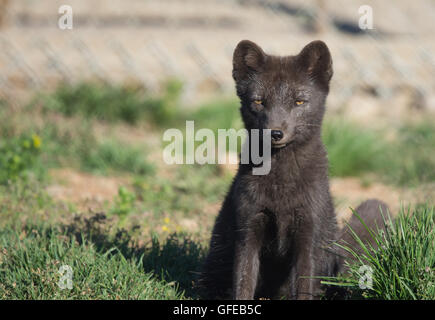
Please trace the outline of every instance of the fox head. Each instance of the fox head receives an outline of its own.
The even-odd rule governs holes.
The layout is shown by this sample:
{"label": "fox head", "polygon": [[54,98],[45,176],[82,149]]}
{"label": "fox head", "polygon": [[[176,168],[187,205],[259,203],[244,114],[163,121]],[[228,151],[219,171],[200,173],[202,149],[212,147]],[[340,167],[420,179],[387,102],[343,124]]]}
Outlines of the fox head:
{"label": "fox head", "polygon": [[266,54],[257,44],[247,40],[243,40],[236,47],[233,57],[233,75],[236,85],[237,94],[241,101],[241,113],[246,129],[271,129],[272,148],[282,148],[290,144],[299,145],[309,141],[316,135],[320,135],[321,125],[325,109],[325,102],[329,89],[329,83],[333,73],[331,55],[325,43],[321,41],[314,41],[305,46],[298,55],[280,57]]}

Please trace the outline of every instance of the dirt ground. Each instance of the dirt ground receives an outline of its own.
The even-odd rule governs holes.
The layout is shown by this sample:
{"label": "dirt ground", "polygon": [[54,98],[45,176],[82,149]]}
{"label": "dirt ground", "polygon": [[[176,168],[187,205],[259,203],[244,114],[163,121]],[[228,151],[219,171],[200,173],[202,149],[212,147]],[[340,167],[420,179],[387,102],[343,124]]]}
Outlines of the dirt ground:
{"label": "dirt ground", "polygon": [[[51,170],[52,183],[47,187],[47,191],[55,200],[64,201],[74,204],[79,211],[86,212],[96,212],[104,210],[105,205],[112,202],[114,198],[118,193],[119,186],[129,186],[131,182],[130,177],[110,177],[94,175],[77,171],[73,169],[64,168]],[[382,200],[387,203],[390,208],[392,214],[395,215],[399,212],[401,206],[406,206],[416,201],[421,200],[422,193],[417,190],[411,189],[401,189],[397,188],[377,182],[368,183],[363,183],[361,179],[352,177],[330,179],[331,192],[336,204],[336,212],[339,224],[343,226],[343,222],[350,218],[351,214],[351,208],[355,208],[363,201],[372,198],[377,198]],[[182,218],[179,223],[185,228],[190,231],[198,231],[199,225],[194,219],[188,218]],[[204,209],[204,215],[208,216],[217,214],[221,204],[219,203],[212,203]],[[435,194],[435,187],[431,194]]]}
{"label": "dirt ground", "polygon": [[93,175],[68,168],[54,169],[48,172],[54,181],[47,188],[47,193],[56,200],[69,202],[77,206],[78,210],[86,212],[89,211],[99,211],[103,209],[105,203],[112,201],[117,194],[119,187],[128,184],[129,179],[124,177],[109,177]]}

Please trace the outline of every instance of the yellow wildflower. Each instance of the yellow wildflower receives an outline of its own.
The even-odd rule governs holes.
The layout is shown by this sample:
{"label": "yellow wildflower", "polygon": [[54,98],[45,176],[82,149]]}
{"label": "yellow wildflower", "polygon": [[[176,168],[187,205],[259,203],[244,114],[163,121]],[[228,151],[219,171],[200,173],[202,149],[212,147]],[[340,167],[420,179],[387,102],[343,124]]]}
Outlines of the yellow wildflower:
{"label": "yellow wildflower", "polygon": [[39,149],[40,148],[42,143],[41,139],[38,135],[34,134],[32,136],[33,146],[37,149]]}

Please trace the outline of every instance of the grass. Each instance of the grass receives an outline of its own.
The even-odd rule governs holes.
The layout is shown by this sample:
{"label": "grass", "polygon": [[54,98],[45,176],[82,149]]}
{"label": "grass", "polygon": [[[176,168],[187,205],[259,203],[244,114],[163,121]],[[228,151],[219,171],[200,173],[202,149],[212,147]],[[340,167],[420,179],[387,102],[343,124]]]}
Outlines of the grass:
{"label": "grass", "polygon": [[408,125],[404,125],[398,129],[398,142],[388,150],[389,154],[389,162],[385,169],[386,174],[390,177],[391,182],[401,185],[418,185],[422,183],[433,183],[435,179],[435,122],[427,120],[420,123]]}
{"label": "grass", "polygon": [[[42,117],[34,111],[19,117],[12,111],[4,110],[0,114],[0,121],[8,124],[0,130],[0,150],[3,151],[0,156],[0,176],[0,180],[4,182],[9,176],[16,176],[21,172],[26,173],[27,166],[35,172],[43,173],[44,169],[56,167],[74,167],[82,170],[106,175],[116,172],[128,172],[138,175],[153,175],[155,166],[147,160],[147,145],[143,143],[136,145],[126,143],[112,136],[98,137],[94,122],[84,119],[79,121],[75,120],[70,122],[54,117]],[[34,118],[39,118],[40,123],[35,121]]]}
{"label": "grass", "polygon": [[60,84],[55,91],[50,93],[42,93],[36,96],[27,107],[29,110],[41,105],[43,113],[58,112],[70,118],[77,115],[87,118],[92,118],[108,122],[125,122],[132,125],[145,121],[159,127],[179,126],[184,124],[186,120],[194,119],[200,127],[209,128],[213,130],[219,128],[231,128],[235,126],[241,127],[237,100],[233,99],[220,100],[208,103],[196,110],[190,110],[180,107],[179,99],[181,93],[182,83],[175,79],[171,79],[164,83],[161,94],[157,95],[151,95],[142,87],[136,84],[126,84],[119,86],[101,82],[87,82],[75,84]]}
{"label": "grass", "polygon": [[146,154],[142,148],[136,147],[129,147],[115,140],[107,140],[97,144],[96,149],[84,150],[83,148],[80,160],[82,169],[105,174],[115,171],[128,172],[137,175],[148,175],[153,174],[155,169],[153,165],[147,161]]}
{"label": "grass", "polygon": [[32,135],[16,137],[6,140],[0,141],[0,184],[4,184],[9,181],[21,178],[25,178],[33,173],[39,176],[43,175],[43,170],[40,161],[41,140],[39,136],[33,133]]}
{"label": "grass", "polygon": [[333,176],[358,176],[367,172],[371,172],[379,170],[379,165],[385,161],[383,152],[386,147],[386,143],[379,139],[379,137],[375,132],[371,132],[354,124],[340,120],[330,120],[325,123],[323,130],[323,140],[327,148],[330,165],[330,174]]}
{"label": "grass", "polygon": [[393,185],[413,187],[423,184],[435,183],[435,127],[434,123],[427,121],[416,123],[405,123],[395,130],[395,138],[387,140],[384,136],[386,130],[375,130],[371,131],[359,125],[337,119],[326,119],[323,130],[323,140],[328,151],[331,176],[363,176],[369,173],[376,175],[385,182]]}
{"label": "grass", "polygon": [[[180,299],[184,298],[183,292],[179,291],[175,285],[158,279],[153,272],[145,272],[144,265],[144,255],[126,258],[113,242],[113,247],[104,251],[99,251],[96,244],[82,238],[80,242],[55,228],[51,228],[41,225],[26,225],[20,228],[10,228],[0,230],[0,244],[2,248],[0,254],[0,299]],[[70,266],[72,273],[72,285],[70,289],[61,286],[67,284],[65,279],[66,273],[61,272],[60,266]]]}
{"label": "grass", "polygon": [[52,111],[59,112],[69,117],[76,115],[80,115],[87,118],[91,117],[101,120],[110,122],[123,121],[130,124],[135,124],[141,120],[146,119],[157,124],[174,120],[177,114],[176,105],[182,86],[180,82],[176,80],[170,80],[164,84],[164,89],[161,96],[154,97],[148,94],[144,88],[135,84],[127,84],[119,86],[103,82],[99,82],[72,84],[61,84],[52,94],[41,94],[34,99],[28,107],[32,109],[36,105],[43,105],[43,110],[47,112]]}
{"label": "grass", "polygon": [[197,129],[206,128],[213,130],[216,134],[218,129],[229,129],[233,128],[237,130],[244,127],[240,116],[239,103],[236,99],[220,99],[222,100],[213,101],[202,105],[198,108],[185,115],[186,120],[195,120],[195,126]]}
{"label": "grass", "polygon": [[[341,246],[353,256],[353,262],[348,263],[349,269],[349,275],[328,279],[325,283],[348,288],[350,298],[390,300],[435,300],[435,213],[434,208],[426,205],[419,205],[412,212],[403,210],[394,221],[384,219],[386,227],[385,233],[372,230],[372,237],[379,249],[375,249],[369,244],[365,243],[353,232],[354,237],[359,244],[359,248],[362,254],[357,254],[355,249],[345,245]],[[371,270],[372,280],[371,288],[360,289],[360,280],[364,279],[369,269]]]}
{"label": "grass", "polygon": [[135,186],[135,191],[138,197],[143,203],[144,208],[150,210],[155,214],[174,213],[178,213],[184,216],[194,217],[196,215],[200,216],[206,206],[211,204],[218,203],[222,200],[228,186],[231,181],[231,176],[228,175],[224,176],[216,172],[215,167],[209,166],[197,166],[188,168],[186,165],[185,168],[176,171],[174,179],[156,179],[145,181],[136,181]]}

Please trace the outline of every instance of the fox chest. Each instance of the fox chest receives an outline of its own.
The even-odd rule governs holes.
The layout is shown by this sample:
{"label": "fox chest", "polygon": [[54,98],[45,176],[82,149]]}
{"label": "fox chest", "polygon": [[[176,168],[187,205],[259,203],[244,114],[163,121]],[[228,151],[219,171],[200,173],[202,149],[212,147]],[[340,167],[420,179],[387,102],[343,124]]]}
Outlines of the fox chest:
{"label": "fox chest", "polygon": [[300,184],[294,182],[282,183],[277,183],[259,180],[244,185],[242,188],[243,190],[241,194],[245,195],[245,200],[252,204],[261,210],[267,210],[274,213],[279,216],[291,214],[299,210],[303,204],[305,191]]}
{"label": "fox chest", "polygon": [[291,247],[294,237],[309,219],[309,214],[307,205],[304,201],[304,197],[301,193],[302,190],[295,185],[261,184],[256,184],[245,190],[242,198],[244,203],[243,208],[248,211],[243,220],[249,220],[249,215],[259,212],[265,213],[268,217],[268,223],[265,229],[265,243],[269,249],[282,253],[287,252]]}

